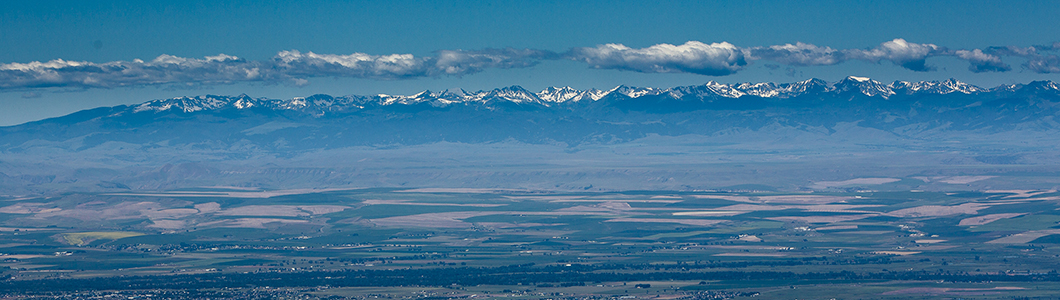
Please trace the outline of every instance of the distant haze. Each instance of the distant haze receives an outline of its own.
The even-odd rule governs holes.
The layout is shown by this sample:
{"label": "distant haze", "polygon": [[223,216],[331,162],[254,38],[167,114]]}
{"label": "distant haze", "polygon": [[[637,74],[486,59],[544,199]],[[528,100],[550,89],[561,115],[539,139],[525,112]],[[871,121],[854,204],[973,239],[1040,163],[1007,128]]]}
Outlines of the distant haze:
{"label": "distant haze", "polygon": [[[766,190],[821,190],[855,188],[962,189],[1056,185],[1051,172],[1060,159],[1056,150],[1060,85],[1047,81],[983,88],[955,80],[885,83],[853,76],[837,82],[813,81],[728,85],[717,83],[669,88],[641,88],[622,86],[607,91],[551,88],[535,93],[516,86],[480,91],[430,91],[408,96],[316,96],[287,99],[254,98],[247,96],[201,96],[154,100],[137,105],[96,108],[57,118],[0,128],[0,148],[4,169],[0,184],[10,195],[48,193],[66,190],[102,191],[153,190],[220,185],[265,188],[328,188],[417,186],[459,188],[515,188],[557,190],[674,189],[678,190],[729,189],[751,186]],[[1017,179],[1007,174],[1032,174]]]}

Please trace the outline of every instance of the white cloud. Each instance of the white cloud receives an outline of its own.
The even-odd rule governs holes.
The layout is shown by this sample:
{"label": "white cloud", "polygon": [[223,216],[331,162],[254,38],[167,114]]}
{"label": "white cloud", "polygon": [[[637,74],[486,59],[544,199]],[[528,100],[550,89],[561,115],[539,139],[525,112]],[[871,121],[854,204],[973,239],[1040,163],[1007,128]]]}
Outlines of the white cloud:
{"label": "white cloud", "polygon": [[1056,55],[1038,55],[1040,56],[1031,57],[1025,65],[1026,68],[1038,73],[1060,73],[1060,58]]}
{"label": "white cloud", "polygon": [[[927,65],[925,59],[936,56],[955,56],[970,62],[969,70],[973,72],[1003,72],[1011,70],[1010,66],[1002,62],[999,56],[983,52],[981,49],[949,51],[942,47],[932,44],[925,44],[911,43],[903,39],[896,39],[891,41],[885,42],[872,49],[854,49],[838,50],[828,47],[822,47],[811,44],[801,43],[749,48],[753,59],[759,59],[768,60],[793,66],[805,66],[832,65],[853,59],[873,62],[890,61],[905,68],[915,71],[931,71],[935,68]],[[1028,52],[1026,48],[1014,48],[1013,52]]]}
{"label": "white cloud", "polygon": [[540,50],[506,48],[508,49],[490,49],[474,51],[454,50],[439,50],[434,57],[416,57],[410,54],[373,55],[357,53],[347,55],[317,54],[312,52],[302,53],[298,51],[282,51],[274,59],[278,68],[288,75],[305,77],[326,76],[384,79],[396,79],[443,75],[458,76],[477,73],[489,68],[520,68],[533,66],[541,59],[556,56],[552,52]]}
{"label": "white cloud", "polygon": [[52,87],[57,86],[91,88],[95,87],[104,88],[172,83],[225,83],[237,81],[256,80],[250,76],[261,77],[261,63],[242,60],[236,57],[222,54],[202,59],[186,58],[167,55],[162,55],[148,62],[140,60],[97,63],[64,60],[58,59],[46,62],[14,63],[0,64],[0,88],[6,89],[19,88]]}
{"label": "white cloud", "polygon": [[1002,72],[1011,70],[1011,67],[1001,61],[1000,57],[985,53],[979,49],[975,49],[971,50],[958,50],[953,53],[960,58],[970,62],[969,70],[976,73],[992,71],[995,72]]}
{"label": "white cloud", "polygon": [[926,44],[910,43],[903,39],[895,39],[891,41],[885,42],[874,48],[865,50],[859,49],[855,49],[843,50],[844,56],[848,59],[856,59],[877,62],[884,60],[890,61],[905,68],[915,71],[930,71],[935,69],[933,67],[926,65],[926,58],[942,54],[945,54],[945,49],[933,44]]}
{"label": "white cloud", "polygon": [[401,79],[443,75],[458,76],[480,72],[488,68],[517,68],[533,66],[541,59],[557,57],[555,53],[541,50],[508,48],[475,51],[447,50],[439,51],[437,57],[416,57],[410,54],[371,55],[363,53],[340,55],[293,51],[280,51],[273,59],[264,61],[250,61],[226,54],[205,57],[201,59],[180,57],[164,54],[150,61],[139,60],[98,63],[57,59],[46,62],[14,63],[0,64],[0,89],[38,88],[45,87],[111,88],[115,87],[178,84],[219,84],[250,81],[293,84],[300,86],[307,84],[310,77],[340,77],[386,79]]}
{"label": "white cloud", "polygon": [[149,61],[139,60],[98,63],[57,59],[45,62],[14,63],[0,64],[0,89],[29,89],[47,87],[104,88],[129,86],[222,84],[237,82],[261,82],[306,85],[312,77],[368,78],[385,80],[474,74],[492,68],[529,68],[543,60],[564,59],[583,62],[593,68],[625,70],[647,73],[689,73],[723,77],[742,70],[755,60],[764,60],[790,66],[828,66],[851,60],[875,62],[888,61],[914,71],[930,71],[934,69],[926,63],[926,59],[937,56],[951,56],[968,61],[972,72],[1004,72],[1012,69],[1001,60],[1005,55],[1028,59],[1023,68],[1038,73],[1060,73],[1060,56],[1047,52],[1060,50],[1060,42],[1042,46],[1028,47],[1011,46],[951,51],[938,45],[914,43],[901,39],[895,39],[867,49],[839,49],[800,42],[773,46],[741,48],[727,42],[713,43],[690,41],[680,45],[659,44],[644,48],[633,48],[620,44],[606,44],[593,47],[574,48],[562,54],[545,50],[527,49],[439,50],[432,56],[417,57],[411,54],[374,55],[363,53],[341,54],[318,54],[313,52],[281,51],[270,60],[252,61],[225,54],[200,58],[187,58],[163,54]]}
{"label": "white cloud", "polygon": [[998,55],[1013,56],[1026,58],[1027,62],[1023,64],[1024,68],[1037,73],[1060,73],[1060,56],[1055,55],[1043,54],[1039,51],[1053,51],[1060,50],[1060,41],[1051,45],[1032,47],[1019,47],[1015,46],[995,47],[988,48],[988,52]]}
{"label": "white cloud", "polygon": [[440,74],[457,76],[480,72],[488,68],[501,68],[501,69],[530,67],[537,64],[541,59],[553,59],[557,57],[556,53],[549,51],[529,49],[520,49],[507,48],[503,49],[490,49],[475,51],[453,50],[440,50],[432,60],[433,64],[432,75]]}
{"label": "white cloud", "polygon": [[391,79],[419,77],[425,74],[427,69],[424,58],[417,58],[410,54],[373,55],[361,53],[355,53],[346,55],[326,54],[317,54],[312,52],[302,53],[296,50],[279,52],[274,58],[275,66],[288,76],[304,76],[308,77],[321,76],[350,77],[364,78]]}
{"label": "white cloud", "polygon": [[833,65],[843,61],[842,52],[829,47],[822,47],[811,44],[799,42],[793,44],[776,45],[767,47],[754,47],[749,49],[754,59],[763,59],[785,64],[796,66]]}
{"label": "white cloud", "polygon": [[736,72],[743,68],[748,63],[743,50],[727,42],[707,44],[696,41],[690,41],[682,45],[660,44],[645,48],[637,49],[631,48],[621,44],[607,44],[589,48],[575,48],[567,54],[570,59],[586,62],[593,68],[628,70],[649,73],[691,73],[717,76],[728,75]]}

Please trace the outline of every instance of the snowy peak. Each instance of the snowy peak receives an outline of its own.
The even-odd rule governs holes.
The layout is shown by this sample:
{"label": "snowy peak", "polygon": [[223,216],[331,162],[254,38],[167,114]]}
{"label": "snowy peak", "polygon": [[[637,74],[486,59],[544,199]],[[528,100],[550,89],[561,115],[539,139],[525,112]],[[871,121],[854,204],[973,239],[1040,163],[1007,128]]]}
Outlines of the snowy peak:
{"label": "snowy peak", "polygon": [[509,87],[495,89],[491,91],[483,97],[482,101],[494,101],[499,100],[517,103],[534,103],[543,104],[543,101],[535,94],[519,86],[511,86]]}
{"label": "snowy peak", "polygon": [[864,83],[872,81],[871,79],[867,77],[849,76],[844,80],[850,80]]}
{"label": "snowy peak", "polygon": [[452,90],[447,89],[443,91],[438,93],[437,95],[432,95],[438,98],[462,98],[467,97],[469,93],[466,91],[462,89]]}
{"label": "snowy peak", "polygon": [[480,105],[488,103],[509,103],[544,106],[548,107],[583,101],[597,101],[612,96],[634,99],[647,96],[657,96],[675,99],[698,100],[708,102],[723,98],[734,99],[750,96],[764,98],[783,99],[807,96],[842,95],[846,98],[849,94],[886,98],[898,95],[905,97],[930,94],[939,95],[953,94],[1010,93],[1026,92],[1031,93],[1043,92],[1060,95],[1060,85],[1051,81],[1037,81],[1026,84],[1003,85],[988,90],[953,79],[941,81],[896,81],[887,85],[865,77],[850,76],[832,84],[816,78],[790,83],[777,84],[772,82],[728,84],[711,81],[702,85],[684,86],[665,89],[646,87],[633,87],[622,85],[606,91],[591,89],[582,91],[569,87],[550,87],[538,93],[531,92],[519,86],[512,86],[485,91],[469,92],[463,89],[434,92],[427,90],[411,95],[340,96],[318,95],[281,100],[277,99],[253,98],[244,94],[237,96],[222,96],[210,95],[154,100],[133,107],[133,112],[179,112],[188,113],[224,109],[249,109],[253,108],[300,111],[319,116],[332,112],[348,112],[372,107],[425,104],[436,107],[444,107],[454,105]]}
{"label": "snowy peak", "polygon": [[766,82],[762,83],[745,83],[737,84],[735,88],[741,91],[745,94],[750,95],[767,98],[780,96],[782,90],[775,84],[771,82]]}
{"label": "snowy peak", "polygon": [[879,96],[884,98],[888,98],[896,93],[893,90],[890,86],[866,77],[849,76],[833,84],[833,89],[837,92],[841,93],[846,92],[856,92],[870,97]]}
{"label": "snowy peak", "polygon": [[1034,81],[1025,85],[1025,88],[1029,88],[1033,90],[1040,91],[1060,91],[1060,84],[1051,81],[1045,80],[1047,81]]}
{"label": "snowy peak", "polygon": [[574,89],[568,86],[560,88],[554,87],[550,87],[536,94],[543,101],[559,103],[575,100],[574,101],[582,100],[581,96],[583,95],[583,92]]}
{"label": "snowy peak", "polygon": [[708,88],[710,91],[719,96],[729,98],[738,98],[748,94],[740,90],[736,89],[731,86],[726,84],[722,84],[714,81],[710,81],[703,86]]}
{"label": "snowy peak", "polygon": [[781,84],[780,87],[782,90],[786,91],[788,95],[799,95],[807,93],[822,93],[828,91],[830,88],[826,81],[816,78],[809,79],[793,83]]}
{"label": "snowy peak", "polygon": [[907,95],[919,93],[942,94],[956,93],[971,94],[986,91],[983,89],[952,78],[941,82],[937,81],[922,81],[918,82],[896,81],[891,84],[894,91]]}
{"label": "snowy peak", "polygon": [[662,94],[668,91],[666,89],[638,87],[632,87],[624,85],[620,85],[608,91],[608,94],[612,94],[623,95],[630,98],[638,98],[643,96],[652,95],[657,95]]}
{"label": "snowy peak", "polygon": [[538,93],[537,96],[542,100],[548,102],[560,103],[586,101],[597,101],[610,94],[611,91],[603,91],[596,89],[592,89],[581,91],[568,86],[563,88],[554,87],[550,87]]}
{"label": "snowy peak", "polygon": [[381,105],[393,105],[395,104],[412,105],[430,101],[437,98],[432,97],[430,90],[425,90],[425,91],[412,95],[407,96],[401,95],[394,95],[380,94],[375,96],[377,103]]}
{"label": "snowy peak", "polygon": [[671,97],[681,99],[693,99],[710,102],[712,99],[725,98],[738,98],[746,94],[744,92],[737,90],[730,86],[721,84],[711,81],[704,85],[676,87],[669,90],[668,93]]}
{"label": "snowy peak", "polygon": [[188,113],[200,111],[214,110],[229,107],[235,107],[241,109],[257,106],[257,103],[265,99],[253,99],[244,94],[236,97],[208,95],[204,95],[193,97],[181,97],[155,100],[143,103],[134,108],[134,112],[152,111],[156,112],[169,111],[173,110]]}
{"label": "snowy peak", "polygon": [[608,91],[604,91],[593,88],[594,89],[590,89],[583,92],[584,97],[591,100],[596,101],[601,99],[608,95],[609,93]]}
{"label": "snowy peak", "polygon": [[988,90],[991,92],[1000,92],[1011,93],[1023,91],[1036,92],[1050,92],[1060,94],[1060,84],[1047,80],[1045,81],[1033,81],[1027,84],[1011,84],[1001,85]]}

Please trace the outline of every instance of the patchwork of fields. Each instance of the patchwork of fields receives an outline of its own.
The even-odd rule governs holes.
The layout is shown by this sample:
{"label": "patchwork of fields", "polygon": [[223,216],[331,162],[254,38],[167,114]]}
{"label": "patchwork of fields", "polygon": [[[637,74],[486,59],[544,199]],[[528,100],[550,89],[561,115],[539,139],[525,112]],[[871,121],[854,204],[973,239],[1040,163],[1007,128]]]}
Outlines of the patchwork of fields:
{"label": "patchwork of fields", "polygon": [[[0,200],[0,262],[8,279],[1,291],[25,293],[29,286],[50,286],[57,292],[70,292],[51,283],[127,276],[207,278],[243,274],[249,281],[302,274],[309,278],[331,278],[347,272],[395,272],[395,288],[359,287],[355,282],[283,288],[282,292],[317,297],[387,295],[405,297],[557,297],[564,296],[735,297],[784,298],[793,289],[802,289],[798,295],[838,293],[885,299],[932,297],[1034,297],[1060,291],[1057,272],[1060,267],[1060,193],[1053,191],[989,191],[973,192],[861,191],[826,193],[724,192],[677,192],[669,191],[588,193],[474,189],[378,189],[266,191],[220,188],[133,194],[70,194],[49,198]],[[484,281],[471,285],[444,278],[411,282],[407,273],[425,269],[482,272]],[[518,266],[528,273],[560,274],[541,278],[507,278],[490,269],[501,266]],[[752,281],[718,278],[719,272],[765,277]],[[249,288],[238,281],[228,288]]]}

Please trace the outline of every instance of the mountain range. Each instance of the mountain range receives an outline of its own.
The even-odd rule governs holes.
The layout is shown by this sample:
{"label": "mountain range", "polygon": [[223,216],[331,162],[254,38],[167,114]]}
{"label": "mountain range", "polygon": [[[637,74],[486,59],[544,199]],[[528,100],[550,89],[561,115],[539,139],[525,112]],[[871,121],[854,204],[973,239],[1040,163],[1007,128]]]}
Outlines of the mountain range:
{"label": "mountain range", "polygon": [[[507,186],[490,171],[498,164],[541,166],[568,159],[563,168],[573,174],[584,171],[588,159],[596,172],[616,172],[644,164],[679,164],[683,161],[735,161],[753,163],[774,160],[825,161],[837,155],[857,156],[872,153],[901,160],[932,156],[927,165],[1048,165],[1060,159],[1054,154],[1060,133],[1060,85],[1049,80],[982,88],[955,80],[885,83],[853,75],[835,83],[814,79],[790,83],[707,84],[664,88],[618,86],[607,91],[552,87],[535,93],[515,85],[486,91],[426,91],[412,95],[337,96],[321,95],[284,99],[208,95],[155,100],[139,104],[89,109],[69,115],[0,128],[0,189],[21,191],[62,190],[66,184],[87,184],[94,187],[169,188],[214,181],[235,185],[316,187],[351,184],[353,176],[370,186],[409,184],[444,186]],[[451,162],[472,164],[482,176],[439,182],[437,169],[452,173],[462,169],[446,165]],[[363,163],[351,160],[354,152],[381,160],[366,173]],[[390,172],[415,161],[417,179]],[[303,180],[277,179],[274,174],[304,174]],[[233,174],[272,174],[270,179],[233,177]],[[662,188],[717,186],[681,183]],[[855,160],[850,165],[875,165],[875,161]],[[519,168],[511,172],[533,172],[537,167]],[[665,167],[651,167],[652,172],[671,172]],[[361,169],[340,171],[334,168],[352,166]],[[749,183],[732,179],[725,184]]]}
{"label": "mountain range", "polygon": [[980,88],[956,80],[882,83],[866,78],[852,76],[831,84],[815,78],[793,83],[706,84],[663,89],[619,86],[607,91],[552,87],[536,93],[516,86],[473,92],[463,91],[423,92],[413,95],[338,96],[318,95],[288,99],[253,98],[247,95],[182,97],[149,101],[142,104],[91,109],[60,117],[0,128],[0,151],[22,151],[43,144],[67,142],[67,150],[82,150],[107,142],[187,144],[225,148],[234,143],[251,144],[264,149],[287,150],[373,145],[408,145],[443,141],[476,143],[512,139],[529,143],[564,143],[570,145],[608,141],[627,141],[651,134],[670,135],[695,134],[712,135],[737,128],[756,129],[772,124],[829,128],[838,123],[849,122],[907,137],[922,138],[941,129],[949,131],[985,130],[992,132],[1021,128],[1055,129],[1056,104],[1060,101],[1060,84],[1048,81]]}
{"label": "mountain range", "polygon": [[[283,100],[251,97],[244,95],[236,97],[212,96],[183,97],[150,101],[136,106],[132,112],[179,110],[185,112],[193,112],[228,108],[245,109],[258,107],[279,110],[299,111],[319,116],[352,112],[374,107],[403,105],[407,106],[424,105],[435,107],[445,107],[457,105],[486,105],[505,103],[551,107],[604,100],[618,101],[648,97],[691,102],[703,102],[699,109],[723,108],[727,105],[739,105],[732,101],[723,104],[725,99],[757,98],[774,99],[786,99],[806,97],[840,96],[855,93],[865,96],[888,99],[892,97],[915,97],[928,95],[1002,93],[1018,92],[1027,88],[1056,91],[1060,88],[1057,84],[1050,81],[1033,82],[1027,85],[1006,85],[986,89],[955,80],[910,82],[901,80],[886,85],[868,78],[851,76],[831,84],[819,79],[813,79],[792,83],[758,83],[724,84],[711,81],[703,85],[675,87],[666,89],[619,86],[606,91],[596,89],[578,90],[568,87],[551,87],[537,93],[515,86],[494,89],[487,91],[468,92],[464,90],[435,92],[425,91],[410,96],[392,95],[359,96],[353,95],[336,97],[320,95]],[[718,106],[711,106],[716,101]]]}

